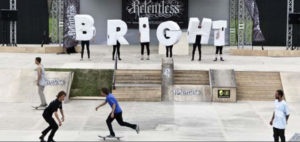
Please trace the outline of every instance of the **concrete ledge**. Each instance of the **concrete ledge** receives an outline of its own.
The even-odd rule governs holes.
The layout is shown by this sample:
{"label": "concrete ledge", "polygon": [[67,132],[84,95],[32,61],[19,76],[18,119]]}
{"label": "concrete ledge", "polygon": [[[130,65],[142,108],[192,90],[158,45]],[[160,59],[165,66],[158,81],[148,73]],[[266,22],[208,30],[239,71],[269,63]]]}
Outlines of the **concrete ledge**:
{"label": "concrete ledge", "polygon": [[230,51],[231,55],[242,56],[261,56],[278,57],[300,57],[300,51],[298,50],[292,50],[294,51],[288,50],[256,50],[240,49],[230,49]]}
{"label": "concrete ledge", "polygon": [[[43,47],[42,47],[39,45],[18,45],[18,47],[8,46],[4,46],[0,47],[0,53],[55,53],[64,52],[64,51],[63,47],[59,47],[58,45],[46,45]],[[77,52],[80,52],[81,50],[79,46],[77,46],[76,49]]]}
{"label": "concrete ledge", "polygon": [[74,100],[105,100],[105,97],[93,97],[85,96],[83,97],[72,97],[69,99]]}
{"label": "concrete ledge", "polygon": [[230,49],[230,51],[231,55],[242,56],[268,56],[268,51],[266,50],[256,50],[240,49]]}

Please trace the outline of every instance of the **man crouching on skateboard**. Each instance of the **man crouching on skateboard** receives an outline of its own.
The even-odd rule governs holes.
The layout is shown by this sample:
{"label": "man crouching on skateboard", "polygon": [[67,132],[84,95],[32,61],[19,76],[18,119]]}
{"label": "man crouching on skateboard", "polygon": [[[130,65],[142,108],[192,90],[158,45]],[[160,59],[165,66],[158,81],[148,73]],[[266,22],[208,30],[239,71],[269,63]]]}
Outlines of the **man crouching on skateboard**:
{"label": "man crouching on skateboard", "polygon": [[[43,117],[45,120],[49,125],[43,132],[42,130],[42,135],[38,138],[42,141],[40,142],[44,142],[45,141],[44,138],[51,129],[51,132],[48,138],[48,142],[55,142],[53,139],[54,136],[59,127],[60,125],[61,127],[63,120],[64,122],[64,115],[62,107],[62,102],[63,102],[66,95],[67,94],[63,91],[60,91],[56,97],[58,97],[50,103],[48,107],[44,110],[43,115]],[[55,116],[55,118],[56,118],[59,124],[56,123],[52,116],[54,112]],[[59,108],[62,118],[60,119],[57,112]]]}
{"label": "man crouching on skateboard", "polygon": [[112,124],[111,124],[114,119],[116,119],[119,124],[119,125],[129,127],[135,130],[136,130],[137,133],[139,133],[139,126],[135,124],[131,124],[123,121],[122,114],[122,110],[118,103],[118,102],[115,97],[111,94],[107,88],[102,88],[101,91],[101,96],[107,97],[105,98],[107,99],[103,103],[96,107],[96,111],[101,107],[107,104],[108,102],[112,109],[112,110],[107,119],[106,118],[106,122],[110,132],[110,135],[106,137],[115,137],[115,134],[112,127]]}

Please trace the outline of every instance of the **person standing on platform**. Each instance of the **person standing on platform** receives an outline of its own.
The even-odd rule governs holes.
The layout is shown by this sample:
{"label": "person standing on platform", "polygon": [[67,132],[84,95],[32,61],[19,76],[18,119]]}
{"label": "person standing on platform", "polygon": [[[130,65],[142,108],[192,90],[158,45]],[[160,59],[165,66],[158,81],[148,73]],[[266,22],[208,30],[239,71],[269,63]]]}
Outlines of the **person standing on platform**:
{"label": "person standing on platform", "polygon": [[[51,131],[50,135],[48,137],[48,142],[55,142],[53,138],[55,134],[59,127],[60,126],[62,126],[62,122],[64,122],[64,114],[62,106],[62,102],[63,102],[66,95],[67,94],[63,91],[60,91],[56,97],[56,99],[51,102],[48,107],[44,110],[43,115],[42,115],[45,120],[49,125],[46,129],[42,131],[42,135],[38,138],[42,141],[40,142],[44,142],[45,141],[44,138],[47,134],[50,130]],[[59,108],[62,118],[60,119],[57,112]],[[53,112],[58,124],[56,122],[52,116],[53,116]]]}
{"label": "person standing on platform", "polygon": [[[173,56],[173,51],[172,53],[173,45],[169,45],[171,46],[166,46],[166,55],[167,59],[168,57],[172,58]],[[171,37],[168,37],[166,33],[167,32],[166,29],[164,32],[164,36],[168,39]],[[170,52],[170,56],[169,54]]]}
{"label": "person standing on platform", "polygon": [[[168,57],[172,58],[173,54],[172,49],[173,49],[173,45],[169,46],[166,46],[166,55],[167,59]],[[170,52],[170,57],[169,55]]]}
{"label": "person standing on platform", "polygon": [[115,59],[116,51],[117,53],[118,60],[122,60],[120,57],[120,44],[117,40],[117,44],[115,45],[113,45],[113,51],[112,56],[112,60],[116,60]]}
{"label": "person standing on platform", "polygon": [[83,58],[85,46],[86,46],[87,50],[88,58],[90,61],[90,51],[89,47],[90,45],[90,41],[88,40],[84,41],[81,41],[81,48],[82,46],[81,50],[82,48],[81,53],[81,60],[79,61],[83,61]]}
{"label": "person standing on platform", "polygon": [[216,48],[216,56],[214,60],[212,61],[216,61],[218,60],[217,58],[219,53],[220,59],[220,61],[224,61],[223,57],[222,56],[223,50],[223,46],[225,46],[225,28],[220,28],[222,29],[217,29],[214,33],[214,44]]}
{"label": "person standing on platform", "polygon": [[[140,38],[141,42],[141,60],[144,60],[144,48],[146,45],[147,53],[147,58],[145,59],[150,60],[150,52],[149,45],[150,47],[150,42],[142,42],[142,40],[143,36],[142,38],[143,34],[142,36],[140,32],[140,36],[141,40]],[[143,24],[143,28],[147,28],[146,24]]]}
{"label": "person standing on platform", "polygon": [[47,105],[47,104],[44,92],[45,87],[47,83],[47,81],[45,73],[44,67],[41,63],[42,60],[41,57],[36,57],[35,59],[35,63],[37,66],[36,70],[37,72],[37,79],[36,84],[38,88],[38,92],[41,102],[40,106],[38,107],[46,107]]}
{"label": "person standing on platform", "polygon": [[[122,60],[120,57],[120,48],[121,44],[119,42],[118,40],[116,45],[113,45],[113,51],[112,56],[112,60],[115,60],[116,51],[117,53],[118,60]],[[119,27],[115,30],[118,32],[121,30]]]}
{"label": "person standing on platform", "polygon": [[285,142],[285,130],[290,114],[287,104],[283,98],[284,96],[284,94],[282,90],[277,90],[275,94],[275,99],[274,106],[275,104],[275,109],[273,113],[273,115],[270,122],[270,125],[273,126],[273,133],[274,141],[277,142],[279,141],[279,136],[282,142]]}
{"label": "person standing on platform", "polygon": [[140,130],[139,127],[139,125],[135,124],[131,124],[127,122],[124,122],[122,116],[122,110],[118,102],[112,93],[111,94],[107,88],[102,88],[101,91],[101,96],[105,96],[106,98],[105,102],[96,107],[96,111],[101,107],[107,104],[107,103],[111,106],[112,110],[108,117],[106,121],[108,128],[110,132],[110,135],[107,137],[115,137],[115,134],[112,127],[112,124],[111,124],[114,119],[116,119],[119,124],[119,125],[131,128],[135,130],[138,134]]}
{"label": "person standing on platform", "polygon": [[[193,45],[192,57],[191,61],[194,61],[195,52],[197,47],[198,47],[199,55],[199,61],[201,61],[201,53],[202,55],[201,48],[201,35],[197,35],[196,38],[195,43]],[[198,28],[201,28],[201,26],[198,26]]]}

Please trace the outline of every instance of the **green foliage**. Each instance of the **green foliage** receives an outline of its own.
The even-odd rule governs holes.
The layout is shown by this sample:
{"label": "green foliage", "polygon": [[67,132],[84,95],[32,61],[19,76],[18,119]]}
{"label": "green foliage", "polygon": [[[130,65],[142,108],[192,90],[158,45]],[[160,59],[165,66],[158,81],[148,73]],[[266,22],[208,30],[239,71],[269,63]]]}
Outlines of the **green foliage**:
{"label": "green foliage", "polygon": [[101,88],[104,87],[108,87],[111,91],[112,85],[113,70],[103,70],[83,69],[45,69],[48,71],[58,71],[56,72],[63,71],[70,71],[74,72],[74,75],[72,84],[70,94],[71,97],[82,96],[99,96]]}

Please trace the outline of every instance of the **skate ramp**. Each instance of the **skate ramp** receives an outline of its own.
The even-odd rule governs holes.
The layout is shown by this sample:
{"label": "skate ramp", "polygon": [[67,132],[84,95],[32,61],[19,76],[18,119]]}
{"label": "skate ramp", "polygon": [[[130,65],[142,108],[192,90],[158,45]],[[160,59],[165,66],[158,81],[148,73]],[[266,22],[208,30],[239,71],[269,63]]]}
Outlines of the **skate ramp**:
{"label": "skate ramp", "polygon": [[286,101],[289,102],[300,102],[300,87],[299,89],[300,83],[300,73],[296,72],[282,72],[280,73],[282,82],[283,88],[285,95]]}
{"label": "skate ramp", "polygon": [[[1,80],[0,85],[0,102],[9,103],[13,102],[18,103],[22,103],[29,102],[33,105],[39,105],[40,101],[37,88],[36,81],[37,77],[36,75],[36,71],[28,69],[0,69],[0,76]],[[44,91],[46,99],[48,103],[54,99],[59,91],[64,90],[68,96],[70,91],[71,85],[73,78],[73,72],[46,72],[46,76],[49,81],[47,86],[46,86]],[[65,100],[68,101],[68,99]]]}

